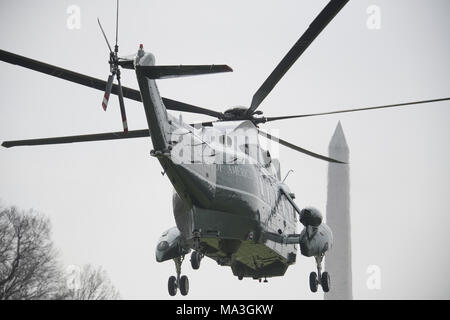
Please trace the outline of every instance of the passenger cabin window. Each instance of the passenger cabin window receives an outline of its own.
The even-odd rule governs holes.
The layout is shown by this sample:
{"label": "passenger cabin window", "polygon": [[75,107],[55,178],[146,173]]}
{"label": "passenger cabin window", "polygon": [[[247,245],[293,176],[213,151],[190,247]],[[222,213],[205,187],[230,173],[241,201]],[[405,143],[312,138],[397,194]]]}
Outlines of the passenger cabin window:
{"label": "passenger cabin window", "polygon": [[245,143],[241,145],[240,144],[239,148],[241,151],[247,155],[251,155],[251,156],[255,155],[254,152],[256,145],[250,145],[247,143]]}
{"label": "passenger cabin window", "polygon": [[232,138],[230,136],[222,135],[219,137],[219,141],[221,144],[229,146],[229,147],[232,146]]}
{"label": "passenger cabin window", "polygon": [[267,149],[267,151],[261,150],[262,157],[261,161],[262,163],[266,168],[269,167],[272,161],[270,153]]}

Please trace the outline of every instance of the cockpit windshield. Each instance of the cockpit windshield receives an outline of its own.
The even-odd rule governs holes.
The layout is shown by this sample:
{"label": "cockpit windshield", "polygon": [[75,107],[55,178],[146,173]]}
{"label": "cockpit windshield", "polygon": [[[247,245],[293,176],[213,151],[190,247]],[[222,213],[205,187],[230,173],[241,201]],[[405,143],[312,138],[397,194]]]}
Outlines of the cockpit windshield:
{"label": "cockpit windshield", "polygon": [[[220,133],[217,139],[218,143],[223,146],[224,150],[228,153],[230,152],[235,154],[237,158],[247,158],[253,163],[259,163],[266,166],[268,158],[264,155],[268,153],[261,149],[259,143],[259,137],[257,129],[250,121],[242,121],[240,122],[222,123],[214,124],[213,128]],[[211,136],[210,137],[210,141],[212,141]]]}

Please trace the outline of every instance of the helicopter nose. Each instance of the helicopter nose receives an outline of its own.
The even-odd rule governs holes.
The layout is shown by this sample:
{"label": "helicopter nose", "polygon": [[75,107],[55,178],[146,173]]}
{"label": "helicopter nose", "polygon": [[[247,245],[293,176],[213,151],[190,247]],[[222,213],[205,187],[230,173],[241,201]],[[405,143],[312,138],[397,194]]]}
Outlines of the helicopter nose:
{"label": "helicopter nose", "polygon": [[200,164],[178,164],[176,167],[177,174],[187,193],[198,203],[200,203],[204,206],[209,206],[214,198],[216,192],[215,175],[215,169],[211,166],[204,165]]}

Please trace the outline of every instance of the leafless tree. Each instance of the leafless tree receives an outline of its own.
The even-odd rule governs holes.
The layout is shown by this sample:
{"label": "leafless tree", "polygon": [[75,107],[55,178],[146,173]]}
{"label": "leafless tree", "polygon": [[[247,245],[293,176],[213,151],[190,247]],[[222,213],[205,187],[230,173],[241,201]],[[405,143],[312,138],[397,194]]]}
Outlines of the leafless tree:
{"label": "leafless tree", "polygon": [[25,212],[17,210],[14,206],[9,208],[0,208],[0,300],[13,299],[55,299],[59,298],[65,283],[64,278],[57,260],[57,255],[50,237],[50,231],[51,227],[48,219],[34,211]]}
{"label": "leafless tree", "polygon": [[58,256],[50,236],[51,227],[49,219],[33,210],[27,212],[19,210],[14,207],[4,208],[0,206],[0,300],[17,299],[55,299],[96,300],[119,299],[119,293],[112,284],[106,273],[101,267],[95,268],[90,265],[85,265],[78,274],[66,274],[58,260]]}
{"label": "leafless tree", "polygon": [[119,292],[114,287],[106,273],[101,267],[95,268],[88,264],[83,267],[79,274],[73,274],[74,278],[70,279],[70,283],[66,299],[81,300],[114,300],[120,298]]}

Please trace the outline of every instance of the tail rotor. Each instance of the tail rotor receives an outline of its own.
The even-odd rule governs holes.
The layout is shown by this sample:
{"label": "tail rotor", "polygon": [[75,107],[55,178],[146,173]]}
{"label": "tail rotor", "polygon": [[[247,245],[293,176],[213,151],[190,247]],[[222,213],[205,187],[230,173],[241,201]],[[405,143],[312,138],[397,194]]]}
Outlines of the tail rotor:
{"label": "tail rotor", "polygon": [[102,102],[102,107],[106,112],[108,104],[110,95],[112,90],[115,77],[117,77],[118,87],[118,95],[121,115],[122,119],[123,131],[128,133],[128,127],[122,88],[120,78],[120,63],[118,53],[119,49],[118,42],[118,28],[119,6],[119,0],[117,0],[116,13],[116,33],[115,31],[116,40],[113,52],[106,35],[99,19],[97,19],[100,28],[107,45],[110,52],[109,59],[110,69],[110,73],[105,90],[104,96]]}

